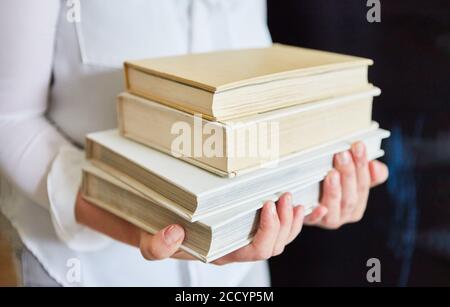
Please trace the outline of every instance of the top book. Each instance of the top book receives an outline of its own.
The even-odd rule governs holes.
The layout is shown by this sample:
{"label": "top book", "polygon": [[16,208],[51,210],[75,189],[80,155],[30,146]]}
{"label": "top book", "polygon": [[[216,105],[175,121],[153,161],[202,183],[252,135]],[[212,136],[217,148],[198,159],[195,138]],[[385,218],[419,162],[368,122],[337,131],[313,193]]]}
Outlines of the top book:
{"label": "top book", "polygon": [[372,60],[363,58],[284,45],[275,44],[270,47],[264,48],[233,50],[130,61],[125,62],[125,73],[127,90],[132,93],[170,106],[192,114],[202,114],[205,118],[218,121],[246,116],[285,107],[342,95],[370,88],[367,78],[368,66],[373,64]]}

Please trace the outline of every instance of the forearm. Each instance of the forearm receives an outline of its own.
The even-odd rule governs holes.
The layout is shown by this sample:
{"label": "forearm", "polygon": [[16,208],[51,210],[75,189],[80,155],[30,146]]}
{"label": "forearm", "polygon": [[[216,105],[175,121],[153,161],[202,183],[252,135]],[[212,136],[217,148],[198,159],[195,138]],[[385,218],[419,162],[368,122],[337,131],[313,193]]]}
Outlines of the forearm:
{"label": "forearm", "polygon": [[130,223],[96,206],[83,199],[80,193],[78,195],[75,210],[75,216],[78,223],[85,225],[114,239],[133,246],[139,247],[141,230],[137,227]]}
{"label": "forearm", "polygon": [[46,177],[50,166],[60,147],[69,144],[60,133],[45,119],[52,69],[55,31],[60,5],[59,1],[49,0],[36,1],[16,0],[5,0],[0,2],[0,35],[2,42],[0,52],[0,171],[12,182],[22,190],[27,196],[47,208],[48,202],[46,183]]}
{"label": "forearm", "polygon": [[61,147],[72,145],[42,116],[37,116],[25,119],[5,119],[0,116],[0,168],[3,174],[31,199],[48,209],[47,176],[51,164]]}

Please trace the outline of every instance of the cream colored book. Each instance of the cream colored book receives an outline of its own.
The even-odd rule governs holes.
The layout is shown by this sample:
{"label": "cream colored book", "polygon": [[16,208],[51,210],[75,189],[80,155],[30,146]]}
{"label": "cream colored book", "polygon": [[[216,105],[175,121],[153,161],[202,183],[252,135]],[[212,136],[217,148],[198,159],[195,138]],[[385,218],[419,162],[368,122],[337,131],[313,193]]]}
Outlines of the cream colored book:
{"label": "cream colored book", "polygon": [[[154,233],[171,224],[180,224],[185,230],[186,234],[182,249],[205,262],[210,262],[241,247],[250,243],[258,223],[259,211],[266,199],[275,201],[278,197],[274,195],[265,199],[253,199],[233,210],[195,222],[189,222],[160,204],[158,198],[150,198],[134,189],[116,178],[88,163],[83,170],[82,191],[84,199],[120,217],[149,232]],[[309,214],[317,202],[320,194],[319,182],[322,178],[317,177],[309,181],[297,183],[294,187],[286,187],[291,189],[294,201],[298,204],[302,204],[305,208],[305,214]]]}
{"label": "cream colored book", "polygon": [[325,175],[332,168],[333,154],[349,149],[350,145],[357,140],[363,140],[366,144],[370,160],[382,155],[381,146],[381,140],[389,136],[389,131],[381,130],[375,122],[371,128],[317,147],[291,155],[257,170],[233,178],[221,177],[159,151],[129,140],[119,135],[118,130],[112,130],[94,133],[87,136],[86,149],[87,159],[100,168],[114,176],[123,182],[151,198],[155,198],[167,208],[186,220],[195,221],[241,205],[249,200],[257,198],[261,199],[280,192],[285,192],[287,186]]}
{"label": "cream colored book", "polygon": [[221,120],[245,116],[303,103],[334,97],[368,88],[368,66],[374,63],[370,59],[278,44],[269,47],[264,48],[233,50],[140,60],[126,61],[125,66],[126,89],[130,92],[193,114],[198,113],[209,119]]}
{"label": "cream colored book", "polygon": [[344,96],[327,99],[317,102],[299,105],[239,119],[216,122],[207,120],[128,93],[119,94],[117,105],[119,128],[122,135],[138,142],[183,159],[195,165],[222,176],[233,176],[248,171],[272,160],[319,145],[370,127],[373,97],[380,94],[380,89],[374,88]]}

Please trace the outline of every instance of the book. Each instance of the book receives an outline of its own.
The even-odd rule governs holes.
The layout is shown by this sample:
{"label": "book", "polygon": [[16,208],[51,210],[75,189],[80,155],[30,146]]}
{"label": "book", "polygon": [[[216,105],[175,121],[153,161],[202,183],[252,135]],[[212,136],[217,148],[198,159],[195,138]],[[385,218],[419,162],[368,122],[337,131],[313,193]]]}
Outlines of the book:
{"label": "book", "polygon": [[[250,243],[258,225],[260,210],[265,200],[254,199],[239,207],[221,214],[195,222],[189,222],[160,204],[154,198],[150,198],[127,185],[113,176],[90,164],[86,164],[83,169],[82,190],[83,197],[91,203],[111,213],[124,219],[150,233],[154,233],[171,224],[177,224],[183,227],[185,231],[185,239],[181,248],[183,250],[204,262],[210,262],[237,249]],[[310,213],[317,202],[320,194],[319,179],[316,179],[299,184],[292,188],[293,201],[304,206],[306,214]],[[269,200],[276,201],[277,197],[273,196]]]}
{"label": "book", "polygon": [[372,65],[372,60],[358,57],[279,44],[275,44],[270,47],[263,48],[232,50],[139,60],[128,61],[124,64],[126,87],[129,92],[156,101],[192,114],[201,114],[206,118],[218,121],[260,113],[280,108],[342,95],[370,87],[368,80],[368,66]]}
{"label": "book", "polygon": [[129,140],[121,136],[117,130],[111,130],[89,134],[86,140],[86,158],[99,168],[111,174],[128,185],[152,198],[156,190],[163,198],[157,199],[165,206],[185,219],[191,221],[195,221],[230,209],[255,198],[264,198],[270,195],[285,191],[286,186],[305,181],[311,178],[324,175],[331,169],[334,154],[349,149],[351,144],[359,139],[366,143],[369,158],[374,159],[382,155],[381,140],[389,136],[389,132],[378,128],[378,124],[374,123],[369,129],[320,145],[309,150],[301,151],[266,165],[252,172],[231,178],[217,176],[209,172],[156,150]]}
{"label": "book", "polygon": [[117,106],[119,132],[126,137],[184,160],[221,176],[233,176],[255,169],[260,165],[287,155],[316,146],[355,132],[369,128],[372,123],[371,118],[373,97],[380,94],[380,90],[374,86],[373,88],[343,96],[295,106],[238,119],[219,122],[210,121],[128,93],[119,94]]}

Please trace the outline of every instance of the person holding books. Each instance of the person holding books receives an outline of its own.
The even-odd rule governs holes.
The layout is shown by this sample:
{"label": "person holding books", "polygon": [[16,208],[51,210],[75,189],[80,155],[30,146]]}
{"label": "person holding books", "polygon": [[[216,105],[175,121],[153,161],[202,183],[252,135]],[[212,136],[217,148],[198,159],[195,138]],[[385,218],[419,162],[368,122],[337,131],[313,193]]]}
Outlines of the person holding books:
{"label": "person holding books", "polygon": [[[122,88],[123,77],[121,67],[125,59],[151,57],[217,50],[268,46],[272,42],[266,24],[265,2],[261,0],[243,1],[140,1],[134,2],[89,0],[91,1],[50,1],[4,0],[0,5],[0,15],[2,47],[0,54],[0,168],[2,175],[1,209],[17,230],[25,246],[23,253],[29,269],[24,271],[23,279],[26,285],[95,286],[99,285],[198,286],[247,286],[270,285],[267,264],[264,260],[279,254],[299,233],[303,224],[335,229],[346,223],[356,222],[363,216],[370,187],[385,181],[388,175],[386,166],[378,161],[367,162],[364,144],[353,144],[351,151],[340,153],[335,158],[335,169],[330,172],[324,182],[324,191],[320,205],[304,220],[301,206],[294,208],[289,193],[284,194],[277,203],[268,202],[264,205],[259,226],[253,243],[215,261],[219,266],[184,260],[191,258],[178,250],[184,238],[184,231],[180,226],[170,225],[153,236],[85,201],[78,193],[83,154],[80,150],[87,132],[115,127],[115,96]],[[57,169],[60,176],[48,177],[49,169]]]}

